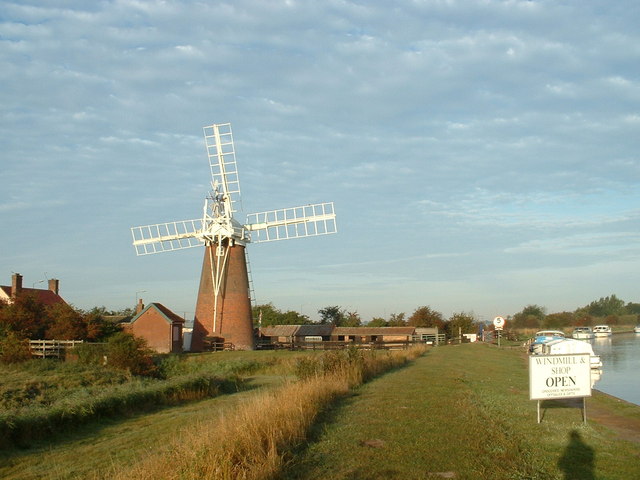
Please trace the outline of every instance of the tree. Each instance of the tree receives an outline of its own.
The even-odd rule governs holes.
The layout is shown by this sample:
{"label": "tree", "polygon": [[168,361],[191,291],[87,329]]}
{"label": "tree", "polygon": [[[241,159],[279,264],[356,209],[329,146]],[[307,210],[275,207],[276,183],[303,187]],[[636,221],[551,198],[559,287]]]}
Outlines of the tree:
{"label": "tree", "polygon": [[407,321],[405,319],[405,313],[391,313],[389,319],[387,323],[387,326],[405,326],[407,325]]}
{"label": "tree", "polygon": [[514,327],[527,328],[538,328],[542,325],[546,313],[545,308],[534,304],[531,304],[524,307],[522,311],[515,314],[513,320]]}
{"label": "tree", "polygon": [[255,326],[262,325],[262,326],[283,325],[300,325],[312,323],[307,316],[295,311],[291,310],[283,312],[275,307],[272,303],[253,306],[252,313]]}
{"label": "tree", "polygon": [[436,327],[440,330],[444,329],[446,323],[441,313],[432,309],[428,306],[423,306],[417,308],[408,320],[408,325],[416,327]]}
{"label": "tree", "polygon": [[624,309],[626,314],[632,315],[636,314],[640,315],[640,303],[636,303],[630,302],[626,304],[625,309]]}
{"label": "tree", "polygon": [[454,313],[449,319],[446,324],[445,329],[447,336],[451,338],[456,337],[461,333],[477,333],[477,326],[475,317],[470,313],[461,312],[459,313]]}
{"label": "tree", "polygon": [[613,293],[611,296],[603,297],[596,301],[591,302],[586,308],[587,312],[591,315],[597,317],[605,317],[609,315],[620,315],[625,313],[625,304],[623,300],[617,298]]}
{"label": "tree", "polygon": [[86,340],[94,342],[102,341],[121,331],[121,327],[118,323],[105,319],[99,309],[95,308],[88,312],[83,312],[83,318],[86,328]]}
{"label": "tree", "polygon": [[285,312],[281,316],[283,323],[280,324],[287,325],[304,325],[312,323],[308,316],[292,310],[289,310]]}
{"label": "tree", "polygon": [[86,339],[87,335],[87,325],[81,313],[66,303],[59,303],[46,307],[47,316],[51,319],[45,334],[45,339],[70,340],[75,340]]}
{"label": "tree", "polygon": [[543,327],[549,329],[560,329],[564,327],[574,325],[574,314],[570,312],[560,312],[556,313],[549,314],[545,316],[542,325]]}
{"label": "tree", "polygon": [[44,338],[44,333],[48,327],[49,319],[46,313],[44,304],[31,292],[23,292],[17,296],[11,304],[5,304],[0,310],[0,322],[3,326],[3,329],[15,332],[17,336],[23,338],[40,339]]}
{"label": "tree", "polygon": [[145,340],[128,333],[120,332],[111,336],[107,342],[106,349],[107,364],[113,367],[129,371],[132,375],[140,375],[148,376],[156,374],[156,368],[153,362],[152,353],[148,348]]}
{"label": "tree", "polygon": [[317,311],[321,317],[320,324],[330,324],[334,326],[342,326],[344,322],[345,318],[345,311],[341,307],[337,306],[328,306],[324,308]]}
{"label": "tree", "polygon": [[589,326],[593,325],[593,320],[591,316],[583,310],[579,310],[574,313],[574,325],[577,326]]}
{"label": "tree", "polygon": [[17,334],[12,331],[8,331],[0,340],[0,362],[7,364],[18,363],[25,361],[31,358],[31,353],[28,339],[18,337]]}
{"label": "tree", "polygon": [[356,312],[348,312],[345,316],[343,320],[343,324],[339,326],[352,327],[358,327],[362,326],[362,321],[360,315]]}
{"label": "tree", "polygon": [[372,327],[382,327],[389,326],[387,322],[384,318],[380,317],[374,317],[367,325],[367,326]]}

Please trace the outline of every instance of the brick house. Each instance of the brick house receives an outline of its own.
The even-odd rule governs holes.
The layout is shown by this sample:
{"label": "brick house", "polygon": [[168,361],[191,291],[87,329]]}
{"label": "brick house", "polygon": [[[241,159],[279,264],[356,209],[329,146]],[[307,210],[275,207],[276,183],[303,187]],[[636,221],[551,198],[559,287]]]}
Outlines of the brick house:
{"label": "brick house", "polygon": [[141,310],[127,323],[122,323],[124,331],[146,340],[149,348],[159,353],[178,353],[182,352],[184,319],[173,312],[161,304],[157,303],[151,303],[147,307],[138,309]]}
{"label": "brick house", "polygon": [[59,279],[48,279],[48,289],[23,288],[23,276],[15,272],[12,276],[12,282],[11,286],[0,285],[0,302],[11,304],[17,296],[23,294],[34,295],[38,301],[47,306],[62,303],[66,303],[59,294]]}

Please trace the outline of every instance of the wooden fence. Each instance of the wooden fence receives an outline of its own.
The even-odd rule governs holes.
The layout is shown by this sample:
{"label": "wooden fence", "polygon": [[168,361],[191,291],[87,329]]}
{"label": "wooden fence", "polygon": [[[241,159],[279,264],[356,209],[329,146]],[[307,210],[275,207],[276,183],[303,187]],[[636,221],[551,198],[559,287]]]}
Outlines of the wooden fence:
{"label": "wooden fence", "polygon": [[32,356],[42,358],[63,358],[67,348],[72,348],[78,344],[82,344],[83,340],[30,340],[29,342]]}

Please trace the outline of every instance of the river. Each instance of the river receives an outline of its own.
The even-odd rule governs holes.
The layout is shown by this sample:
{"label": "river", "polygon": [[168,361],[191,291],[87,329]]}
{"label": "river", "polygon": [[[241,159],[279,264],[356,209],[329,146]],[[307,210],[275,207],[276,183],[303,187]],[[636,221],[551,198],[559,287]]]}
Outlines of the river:
{"label": "river", "polygon": [[602,338],[596,338],[591,341],[595,353],[601,356],[603,364],[601,377],[593,387],[598,390],[635,404],[640,405],[640,334],[630,333],[615,334],[610,337]]}

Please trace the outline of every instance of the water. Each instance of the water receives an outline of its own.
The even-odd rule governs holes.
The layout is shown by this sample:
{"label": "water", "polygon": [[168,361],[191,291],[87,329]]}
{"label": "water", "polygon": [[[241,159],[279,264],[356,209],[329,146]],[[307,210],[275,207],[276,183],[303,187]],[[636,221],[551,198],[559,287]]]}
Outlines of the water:
{"label": "water", "polygon": [[594,386],[595,389],[633,403],[640,405],[640,334],[628,333],[623,334],[615,334],[609,337],[591,339],[595,353],[601,356],[603,364],[601,377]]}

